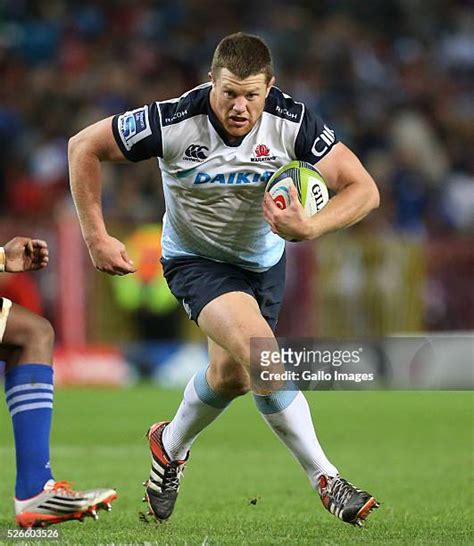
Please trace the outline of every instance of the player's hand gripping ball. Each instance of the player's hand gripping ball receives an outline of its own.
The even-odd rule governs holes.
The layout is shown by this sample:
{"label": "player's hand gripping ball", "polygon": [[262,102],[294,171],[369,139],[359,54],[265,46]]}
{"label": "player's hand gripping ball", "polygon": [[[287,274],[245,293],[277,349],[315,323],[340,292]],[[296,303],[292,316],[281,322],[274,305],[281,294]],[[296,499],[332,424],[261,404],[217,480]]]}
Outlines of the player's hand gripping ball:
{"label": "player's hand gripping ball", "polygon": [[272,176],[267,184],[266,190],[271,196],[278,208],[282,210],[286,209],[290,204],[290,186],[293,184],[296,188],[299,200],[303,208],[306,217],[310,217],[319,212],[329,202],[329,193],[325,181],[317,169],[309,163],[295,160],[282,167],[276,172]]}

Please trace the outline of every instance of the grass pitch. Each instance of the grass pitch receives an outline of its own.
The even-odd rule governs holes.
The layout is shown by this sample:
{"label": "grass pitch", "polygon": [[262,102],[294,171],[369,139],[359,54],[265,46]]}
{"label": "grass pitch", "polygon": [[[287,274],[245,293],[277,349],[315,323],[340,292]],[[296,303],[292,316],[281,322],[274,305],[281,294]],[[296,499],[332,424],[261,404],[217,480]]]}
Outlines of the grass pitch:
{"label": "grass pitch", "polygon": [[[335,392],[307,393],[320,439],[328,455],[346,478],[376,495],[382,502],[381,508],[372,514],[363,530],[340,522],[325,511],[299,466],[258,415],[250,396],[237,400],[195,443],[175,512],[170,521],[160,526],[140,522],[138,513],[146,507],[140,501],[143,494],[141,483],[149,473],[149,456],[144,434],[151,422],[171,417],[180,400],[181,393],[158,390],[150,385],[121,390],[57,390],[52,440],[52,463],[56,478],[74,481],[77,488],[112,486],[117,488],[119,496],[111,513],[100,512],[100,521],[68,522],[57,527],[61,532],[60,544],[87,544],[251,545],[394,544],[473,544],[473,394],[468,392]],[[0,411],[1,444],[0,449],[0,528],[14,527],[11,497],[14,484],[14,453],[9,418],[4,405]]]}

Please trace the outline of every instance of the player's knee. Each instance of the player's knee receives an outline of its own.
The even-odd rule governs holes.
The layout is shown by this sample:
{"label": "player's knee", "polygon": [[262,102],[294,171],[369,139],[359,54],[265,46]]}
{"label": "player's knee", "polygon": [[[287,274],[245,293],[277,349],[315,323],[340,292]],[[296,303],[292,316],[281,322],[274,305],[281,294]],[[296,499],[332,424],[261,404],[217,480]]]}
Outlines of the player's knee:
{"label": "player's knee", "polygon": [[262,354],[270,353],[278,349],[278,345],[274,337],[265,337],[261,334],[243,338],[235,341],[232,353],[233,358],[242,365],[245,369],[249,371],[260,364]]}
{"label": "player's knee", "polygon": [[38,335],[40,336],[41,343],[52,350],[54,345],[55,336],[55,332],[53,327],[51,323],[45,318],[41,317],[41,324],[39,327],[39,331]]}
{"label": "player's knee", "polygon": [[250,365],[250,345],[247,339],[243,339],[241,340],[237,340],[234,342],[231,354],[234,360],[246,369],[249,369]]}
{"label": "player's knee", "polygon": [[23,324],[23,342],[22,344],[25,348],[26,346],[40,348],[47,351],[52,351],[53,348],[55,335],[54,330],[50,322],[42,316],[35,315]]}

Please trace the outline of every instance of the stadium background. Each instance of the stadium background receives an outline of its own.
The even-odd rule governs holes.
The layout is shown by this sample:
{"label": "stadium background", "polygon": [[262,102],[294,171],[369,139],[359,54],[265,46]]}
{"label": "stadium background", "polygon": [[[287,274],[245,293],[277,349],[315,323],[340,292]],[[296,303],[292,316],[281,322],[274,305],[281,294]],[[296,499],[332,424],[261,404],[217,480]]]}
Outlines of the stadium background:
{"label": "stadium background", "polygon": [[[201,336],[168,294],[158,265],[160,220],[164,207],[156,162],[104,167],[104,210],[111,233],[125,240],[140,270],[135,277],[116,279],[95,272],[83,244],[68,189],[67,138],[91,122],[138,105],[177,96],[206,79],[213,48],[225,34],[243,29],[263,36],[273,51],[278,86],[315,109],[335,129],[340,139],[356,151],[380,186],[382,207],[359,225],[312,243],[288,245],[289,260],[287,300],[278,331],[282,335],[371,337],[425,332],[464,335],[474,329],[474,154],[474,10],[468,0],[358,2],[349,0],[285,2],[278,0],[212,2],[208,0],[119,1],[5,0],[0,5],[0,228],[2,243],[18,233],[47,239],[51,250],[50,267],[34,275],[1,275],[0,293],[50,318],[57,332],[56,376],[59,384],[131,386],[141,379],[157,384],[143,387],[149,396],[163,388],[180,385],[206,358]],[[83,399],[103,417],[96,424],[109,428],[114,416],[100,402],[99,390],[59,390],[54,437],[59,452],[67,448],[67,426],[60,414],[71,416]],[[461,474],[469,471],[472,451],[472,404],[450,414],[460,399],[454,394],[441,419],[458,421],[464,441]],[[445,468],[450,470],[458,452],[448,455],[438,428],[426,442],[446,458]],[[78,458],[101,434],[78,427],[84,432],[77,440]],[[135,390],[110,391],[109,407],[116,408]],[[408,415],[413,408],[412,430],[418,435],[415,407],[405,400]],[[471,389],[474,382],[471,368],[460,385]],[[0,434],[9,427],[4,414]],[[5,448],[10,469],[12,453]],[[385,430],[383,421],[373,435]]]}

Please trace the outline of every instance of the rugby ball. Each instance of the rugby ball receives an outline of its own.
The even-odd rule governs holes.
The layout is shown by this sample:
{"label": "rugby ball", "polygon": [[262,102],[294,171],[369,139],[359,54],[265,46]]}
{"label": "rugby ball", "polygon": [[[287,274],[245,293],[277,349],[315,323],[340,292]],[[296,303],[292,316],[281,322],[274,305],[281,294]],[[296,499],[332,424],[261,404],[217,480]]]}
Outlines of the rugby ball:
{"label": "rugby ball", "polygon": [[329,193],[325,181],[317,169],[309,163],[302,161],[295,160],[285,165],[273,174],[267,184],[266,191],[268,191],[278,207],[283,210],[287,208],[290,204],[290,187],[293,183],[297,190],[299,200],[304,210],[306,217],[310,217],[319,212],[329,202]]}

